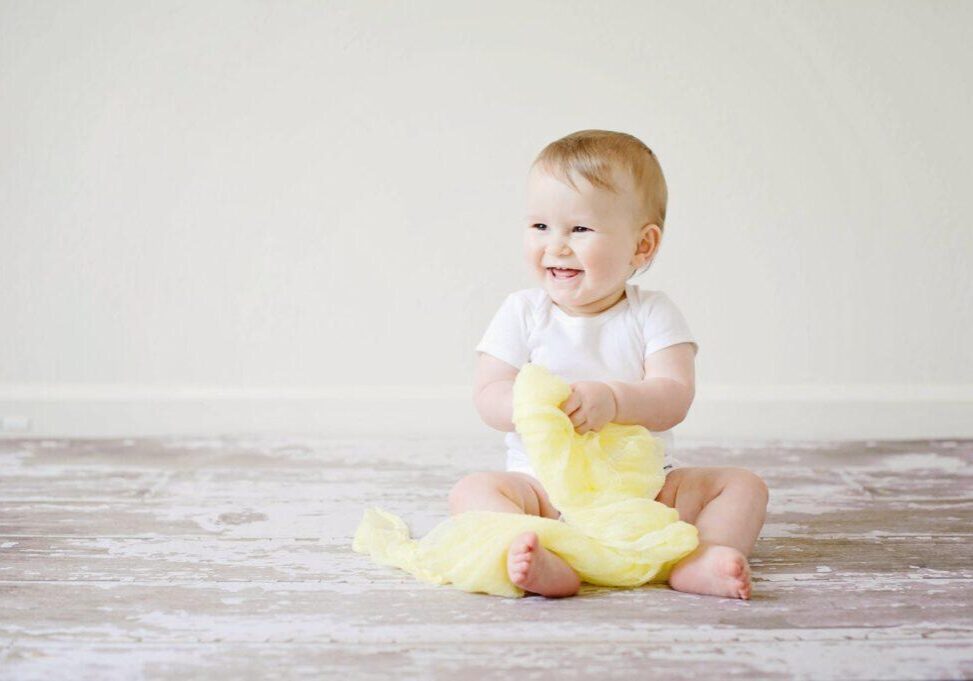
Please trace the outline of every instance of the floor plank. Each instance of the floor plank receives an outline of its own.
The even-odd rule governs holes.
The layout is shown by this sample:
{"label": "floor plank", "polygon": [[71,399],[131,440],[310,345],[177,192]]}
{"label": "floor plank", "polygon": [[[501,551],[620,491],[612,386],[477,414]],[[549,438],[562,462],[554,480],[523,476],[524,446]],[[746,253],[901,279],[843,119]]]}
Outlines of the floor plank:
{"label": "floor plank", "polygon": [[[243,678],[276,679],[310,678],[399,679],[478,679],[508,681],[512,678],[567,679],[613,678],[626,679],[669,679],[730,678],[779,680],[800,679],[871,679],[880,680],[969,678],[969,639],[940,638],[891,641],[862,639],[796,641],[784,640],[765,646],[756,654],[753,640],[635,645],[629,642],[593,642],[580,647],[576,643],[520,642],[462,642],[458,644],[236,643],[213,642],[196,644],[17,642],[0,660],[7,669],[16,669],[22,681],[43,681],[64,676],[64,660],[73,659],[91,674],[72,678],[124,679],[143,678]],[[799,673],[809,659],[819,661],[813,675]]]}
{"label": "floor plank", "polygon": [[767,525],[752,557],[754,596],[747,602],[677,593],[660,584],[625,590],[586,586],[575,599],[504,599],[423,584],[350,551],[350,539],[365,507],[374,504],[403,516],[419,536],[446,516],[446,492],[466,472],[501,468],[502,450],[495,439],[224,437],[115,440],[0,440],[0,678],[157,678],[228,675],[246,679],[350,674],[358,678],[476,676],[586,678],[593,675],[694,678],[704,675],[828,679],[924,679],[973,677],[973,494],[973,441],[682,443],[677,457],[687,465],[738,465],[758,472],[772,488]]}

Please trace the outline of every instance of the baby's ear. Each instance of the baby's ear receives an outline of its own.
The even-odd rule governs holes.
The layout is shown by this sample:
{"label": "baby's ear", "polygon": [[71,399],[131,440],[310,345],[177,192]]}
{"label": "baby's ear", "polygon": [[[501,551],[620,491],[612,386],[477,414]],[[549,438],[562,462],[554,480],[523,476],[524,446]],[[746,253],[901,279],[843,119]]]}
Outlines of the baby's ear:
{"label": "baby's ear", "polygon": [[661,244],[662,236],[661,229],[655,223],[647,223],[641,230],[636,252],[637,256],[646,256],[642,264],[647,263],[654,256]]}
{"label": "baby's ear", "polygon": [[647,223],[642,228],[640,232],[641,241],[648,241],[651,243],[656,243],[661,241],[662,237],[662,230],[656,223]]}

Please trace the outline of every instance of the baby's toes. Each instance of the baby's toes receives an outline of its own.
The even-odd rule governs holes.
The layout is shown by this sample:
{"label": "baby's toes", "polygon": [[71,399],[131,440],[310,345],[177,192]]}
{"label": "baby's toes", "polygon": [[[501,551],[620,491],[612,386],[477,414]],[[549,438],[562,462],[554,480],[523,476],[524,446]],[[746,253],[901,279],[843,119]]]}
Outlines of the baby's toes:
{"label": "baby's toes", "polygon": [[508,553],[511,555],[516,554],[527,554],[536,548],[538,538],[535,532],[524,532],[516,537],[510,544]]}
{"label": "baby's toes", "polygon": [[751,582],[749,575],[746,575],[745,581],[742,582],[740,588],[738,589],[739,597],[745,600],[750,598],[752,589]]}
{"label": "baby's toes", "polygon": [[521,554],[512,557],[508,562],[509,567],[513,570],[524,571],[524,572],[528,571],[533,557],[529,554]]}
{"label": "baby's toes", "polygon": [[519,584],[526,580],[535,552],[537,541],[537,533],[525,532],[514,539],[511,543],[508,550],[508,575],[513,582]]}
{"label": "baby's toes", "polygon": [[745,599],[749,599],[751,585],[749,564],[745,556],[741,553],[734,550],[733,555],[724,556],[722,567],[723,573],[730,580],[734,583],[732,589],[736,591],[739,598]]}
{"label": "baby's toes", "polygon": [[743,554],[733,549],[733,554],[721,556],[723,559],[721,567],[723,573],[729,578],[744,581],[748,567],[748,563]]}
{"label": "baby's toes", "polygon": [[529,571],[529,565],[526,563],[518,563],[511,567],[511,576],[517,579],[517,578],[521,579],[525,578]]}
{"label": "baby's toes", "polygon": [[530,571],[531,561],[529,553],[527,558],[517,560],[513,560],[508,563],[508,574],[512,582],[518,585],[522,585],[527,581],[527,577]]}
{"label": "baby's toes", "polygon": [[739,577],[739,590],[740,598],[745,600],[750,598],[752,587],[751,571],[748,563],[744,558],[743,565],[743,569]]}

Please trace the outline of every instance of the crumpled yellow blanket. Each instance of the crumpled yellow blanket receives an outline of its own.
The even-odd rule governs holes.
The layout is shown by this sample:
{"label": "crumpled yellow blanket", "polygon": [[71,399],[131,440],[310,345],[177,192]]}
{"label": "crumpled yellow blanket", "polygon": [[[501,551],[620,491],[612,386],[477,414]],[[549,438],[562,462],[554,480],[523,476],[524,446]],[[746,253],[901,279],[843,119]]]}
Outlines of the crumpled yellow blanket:
{"label": "crumpled yellow blanket", "polygon": [[654,500],[664,482],[662,442],[642,426],[610,423],[600,430],[578,435],[568,416],[558,407],[570,396],[571,386],[539,364],[524,364],[515,381],[513,421],[537,475],[562,518],[555,520],[529,515],[473,510],[444,520],[420,540],[411,539],[408,527],[400,518],[377,508],[367,509],[354,537],[353,550],[369,554],[378,563],[396,566],[424,581],[507,597],[521,597],[525,592],[510,581],[507,570],[507,550],[512,540],[523,531],[536,531],[541,545],[565,559],[584,582],[597,585],[631,587],[654,581],[665,581],[672,566],[698,546],[697,528],[678,519],[678,511]]}

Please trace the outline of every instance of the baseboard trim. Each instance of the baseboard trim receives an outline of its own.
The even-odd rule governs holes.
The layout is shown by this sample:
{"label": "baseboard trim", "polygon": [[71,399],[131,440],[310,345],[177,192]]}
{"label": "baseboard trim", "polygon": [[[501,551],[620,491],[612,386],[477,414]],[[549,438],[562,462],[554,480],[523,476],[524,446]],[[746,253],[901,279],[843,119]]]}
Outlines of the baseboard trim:
{"label": "baseboard trim", "polygon": [[[495,432],[481,422],[473,407],[471,386],[335,386],[316,388],[97,385],[0,384],[0,423],[12,428],[0,432],[0,438],[39,437],[134,437],[167,435],[258,434],[281,433],[345,436],[384,435],[481,435]],[[912,439],[973,437],[973,385],[920,386],[906,385],[751,386],[714,385],[700,386],[689,417],[675,429],[681,439]],[[29,430],[20,428],[29,421]]]}

